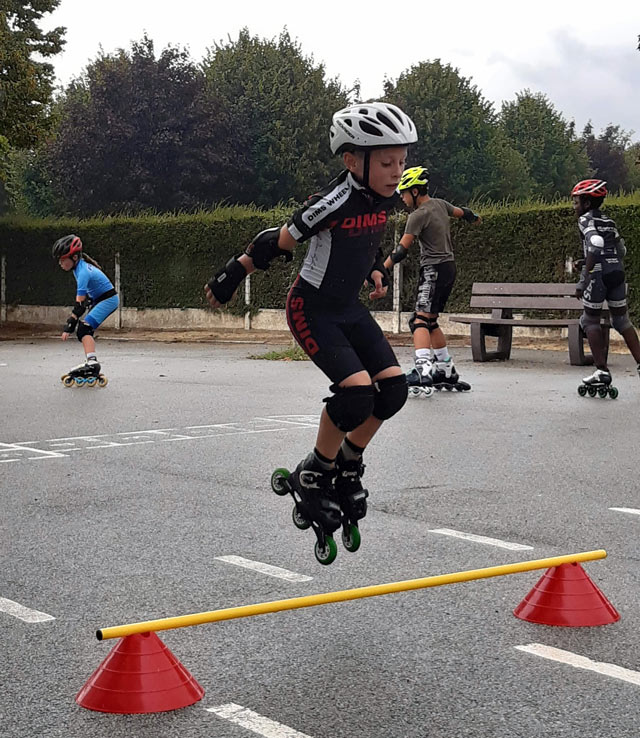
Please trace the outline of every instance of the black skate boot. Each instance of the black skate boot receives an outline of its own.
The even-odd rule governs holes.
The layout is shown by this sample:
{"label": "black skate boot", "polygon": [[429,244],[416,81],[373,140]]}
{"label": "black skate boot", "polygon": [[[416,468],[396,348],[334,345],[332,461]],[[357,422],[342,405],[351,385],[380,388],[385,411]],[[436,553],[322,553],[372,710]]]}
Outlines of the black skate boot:
{"label": "black skate boot", "polygon": [[429,397],[434,393],[434,389],[431,376],[432,363],[427,359],[415,358],[415,368],[406,374],[410,397],[424,396]]}
{"label": "black skate boot", "polygon": [[312,527],[316,535],[315,555],[319,563],[327,565],[333,562],[337,554],[337,546],[331,534],[341,526],[342,515],[336,496],[334,483],[336,474],[335,468],[328,470],[319,468],[313,452],[300,462],[293,473],[285,469],[275,469],[271,479],[272,490],[280,495],[291,494],[295,503],[292,514],[294,524],[300,529]]}
{"label": "black skate boot", "polygon": [[588,395],[592,397],[598,396],[603,399],[608,396],[612,399],[616,399],[619,393],[617,388],[612,385],[612,377],[609,369],[596,369],[593,373],[582,380],[582,384],[578,386],[578,395],[583,396]]}
{"label": "black skate boot", "polygon": [[65,387],[70,387],[74,385],[79,386],[83,385],[104,387],[107,383],[107,379],[100,373],[101,365],[94,359],[88,359],[83,363],[78,365],[70,370],[68,374],[63,375],[61,379]]}
{"label": "black skate boot", "polygon": [[450,358],[445,361],[436,361],[431,372],[431,377],[433,385],[436,389],[451,391],[455,390],[460,391],[468,391],[472,388],[467,382],[461,381],[455,367],[453,360]]}
{"label": "black skate boot", "polygon": [[361,480],[364,473],[365,466],[360,458],[347,460],[340,449],[336,462],[336,468],[337,474],[335,484],[337,497],[342,513],[342,539],[344,547],[351,552],[357,551],[360,546],[361,538],[358,526],[358,521],[366,516],[368,491],[362,487]]}

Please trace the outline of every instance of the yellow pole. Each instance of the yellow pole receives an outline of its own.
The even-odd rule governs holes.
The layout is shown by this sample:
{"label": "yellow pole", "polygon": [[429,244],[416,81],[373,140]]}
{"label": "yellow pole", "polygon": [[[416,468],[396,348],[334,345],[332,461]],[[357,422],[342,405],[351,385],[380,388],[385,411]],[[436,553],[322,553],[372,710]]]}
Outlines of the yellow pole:
{"label": "yellow pole", "polygon": [[265,614],[350,600],[439,586],[449,584],[549,568],[566,564],[602,559],[607,555],[605,549],[585,552],[447,574],[338,591],[224,609],[103,628],[96,631],[98,640],[122,637],[138,633],[152,632]]}

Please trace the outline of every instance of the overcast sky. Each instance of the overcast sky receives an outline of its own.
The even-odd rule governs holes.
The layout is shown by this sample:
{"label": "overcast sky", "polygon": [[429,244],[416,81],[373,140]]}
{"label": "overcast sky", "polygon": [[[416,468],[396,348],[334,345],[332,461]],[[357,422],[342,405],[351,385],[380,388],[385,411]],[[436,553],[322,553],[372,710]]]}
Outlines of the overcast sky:
{"label": "overcast sky", "polygon": [[97,54],[100,45],[106,53],[129,46],[146,32],[159,50],[168,44],[186,47],[197,62],[216,41],[234,39],[245,25],[252,35],[273,40],[286,25],[291,37],[300,44],[303,54],[324,65],[328,77],[337,77],[347,87],[360,80],[363,100],[381,96],[385,76],[395,80],[403,71],[422,61],[438,59],[457,67],[461,75],[472,80],[486,99],[493,102],[496,110],[525,88],[545,94],[567,121],[574,120],[579,132],[590,119],[597,134],[611,122],[634,134],[633,141],[640,141],[640,51],[636,50],[640,28],[640,0],[579,1],[551,0],[523,3],[513,0],[459,0],[455,3],[412,0],[384,4],[379,0],[329,0],[322,3],[307,3],[302,0],[246,0],[237,3],[220,0],[183,0],[166,4],[157,0],[63,0],[55,12],[44,17],[44,29],[61,25],[67,27],[65,51],[53,60],[60,85],[78,75]]}

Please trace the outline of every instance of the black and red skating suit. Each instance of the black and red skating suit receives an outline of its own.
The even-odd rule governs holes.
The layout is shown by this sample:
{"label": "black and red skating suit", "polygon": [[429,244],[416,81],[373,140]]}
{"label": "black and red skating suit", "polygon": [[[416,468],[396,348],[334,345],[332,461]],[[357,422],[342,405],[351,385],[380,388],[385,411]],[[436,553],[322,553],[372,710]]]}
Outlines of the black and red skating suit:
{"label": "black and red skating suit", "polygon": [[610,307],[626,307],[626,290],[623,258],[626,253],[626,247],[613,220],[598,209],[593,209],[580,216],[578,222],[581,235],[585,260],[590,253],[595,262],[591,271],[587,273],[586,264],[583,268],[578,286],[583,290],[583,302],[586,308],[597,310],[602,309],[605,299]]}
{"label": "black and red skating suit", "polygon": [[293,214],[287,225],[290,235],[298,242],[311,241],[299,275],[301,279],[316,290],[318,296],[345,304],[357,301],[360,290],[374,263],[390,212],[399,202],[399,195],[388,198],[381,198],[355,180],[351,173],[345,170],[322,190],[310,197],[300,209]]}
{"label": "black and red skating suit", "polygon": [[287,320],[294,337],[314,362],[335,384],[351,375],[364,369],[373,377],[388,366],[398,366],[397,359],[380,328],[367,309],[358,299],[360,291],[376,260],[389,214],[399,201],[399,195],[383,199],[356,181],[350,172],[344,171],[294,213],[287,224],[290,235],[298,242],[309,241],[309,247],[299,274],[287,297]]}

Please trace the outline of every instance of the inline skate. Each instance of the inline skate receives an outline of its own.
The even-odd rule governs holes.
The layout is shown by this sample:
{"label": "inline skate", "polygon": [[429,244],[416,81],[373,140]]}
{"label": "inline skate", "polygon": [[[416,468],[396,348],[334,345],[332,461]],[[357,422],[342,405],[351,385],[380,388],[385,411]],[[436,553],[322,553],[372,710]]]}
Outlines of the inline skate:
{"label": "inline skate", "polygon": [[336,462],[336,473],[335,488],[338,502],[342,513],[342,541],[346,551],[355,552],[359,549],[361,542],[361,536],[357,522],[366,516],[368,491],[362,487],[361,481],[365,467],[361,459],[346,459],[340,450]]}
{"label": "inline skate", "polygon": [[89,359],[73,368],[66,374],[62,375],[61,380],[64,386],[69,388],[75,385],[79,387],[86,385],[90,387],[98,386],[99,387],[105,387],[109,381],[104,375],[100,373],[101,366],[95,359]]}
{"label": "inline skate", "polygon": [[598,396],[603,399],[608,396],[612,399],[616,399],[619,393],[617,388],[611,384],[612,380],[611,373],[607,370],[596,369],[592,374],[582,379],[582,384],[579,385],[577,390],[579,395],[583,397],[588,394],[591,397]]}
{"label": "inline skate", "polygon": [[435,389],[440,390],[452,391],[454,390],[462,392],[471,390],[471,387],[467,382],[461,381],[455,367],[453,361],[450,357],[447,361],[436,361],[431,370],[431,380]]}
{"label": "inline skate", "polygon": [[317,539],[314,549],[315,556],[318,562],[324,565],[332,564],[337,554],[337,546],[332,534],[340,527],[342,519],[341,509],[337,501],[334,483],[336,475],[336,469],[326,470],[314,468],[314,455],[312,453],[300,462],[293,473],[284,468],[275,469],[271,478],[271,485],[274,492],[280,496],[291,495],[294,500],[292,515],[294,525],[302,530],[312,527]]}
{"label": "inline skate", "polygon": [[434,392],[434,388],[431,375],[432,363],[427,359],[415,358],[415,368],[406,374],[409,396],[412,397],[417,397],[421,395],[425,397],[431,397]]}

